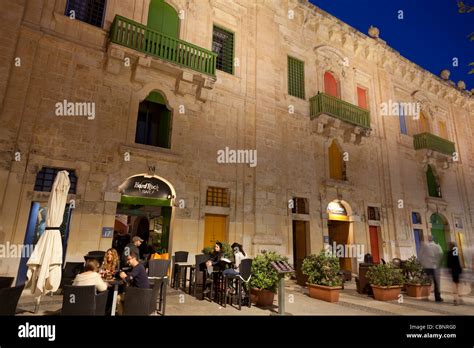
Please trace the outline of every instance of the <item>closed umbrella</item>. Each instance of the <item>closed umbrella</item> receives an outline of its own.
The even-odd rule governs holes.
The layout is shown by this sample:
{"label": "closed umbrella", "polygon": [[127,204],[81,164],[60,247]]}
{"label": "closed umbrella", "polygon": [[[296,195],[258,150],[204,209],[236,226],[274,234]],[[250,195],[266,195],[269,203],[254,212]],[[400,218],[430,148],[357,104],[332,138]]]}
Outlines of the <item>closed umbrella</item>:
{"label": "closed umbrella", "polygon": [[36,300],[36,305],[35,312],[38,310],[41,296],[50,292],[55,292],[58,288],[60,284],[62,267],[62,255],[63,251],[62,244],[62,240],[59,228],[63,221],[64,212],[67,201],[67,196],[70,186],[69,174],[66,170],[58,172],[53,184],[48,204],[46,223],[46,229],[38,241],[30,258],[27,263],[28,268],[27,277],[27,286]]}

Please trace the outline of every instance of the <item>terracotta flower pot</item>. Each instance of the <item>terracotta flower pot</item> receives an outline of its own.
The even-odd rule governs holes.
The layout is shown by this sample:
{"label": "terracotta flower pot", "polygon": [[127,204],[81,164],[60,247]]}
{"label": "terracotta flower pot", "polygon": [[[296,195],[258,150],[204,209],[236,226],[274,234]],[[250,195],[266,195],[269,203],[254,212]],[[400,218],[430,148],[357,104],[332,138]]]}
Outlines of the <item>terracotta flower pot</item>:
{"label": "terracotta flower pot", "polygon": [[371,285],[375,299],[381,301],[388,301],[397,300],[401,291],[402,286],[381,286]]}
{"label": "terracotta flower pot", "polygon": [[274,299],[275,293],[271,291],[263,289],[253,289],[252,287],[251,292],[251,301],[258,306],[264,307],[268,307],[272,305],[274,301]]}
{"label": "terracotta flower pot", "polygon": [[420,298],[418,299],[428,298],[430,293],[431,287],[431,285],[410,284],[407,284],[406,287],[407,292],[407,296],[411,297]]}
{"label": "terracotta flower pot", "polygon": [[312,284],[307,284],[308,286],[309,292],[309,296],[313,298],[333,303],[334,302],[338,302],[339,300],[339,295],[341,287],[340,286],[332,287],[320,285]]}

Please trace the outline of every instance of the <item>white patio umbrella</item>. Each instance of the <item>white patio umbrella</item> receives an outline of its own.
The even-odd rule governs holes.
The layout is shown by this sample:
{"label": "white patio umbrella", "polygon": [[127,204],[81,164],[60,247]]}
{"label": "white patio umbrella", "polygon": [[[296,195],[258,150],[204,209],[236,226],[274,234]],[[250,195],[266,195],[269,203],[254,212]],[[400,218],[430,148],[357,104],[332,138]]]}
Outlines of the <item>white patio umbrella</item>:
{"label": "white patio umbrella", "polygon": [[27,263],[28,268],[27,277],[27,283],[26,287],[29,288],[36,301],[36,305],[35,312],[38,311],[41,298],[42,295],[50,292],[54,292],[58,289],[61,279],[63,246],[59,228],[63,221],[64,212],[67,201],[67,196],[70,186],[69,173],[64,170],[58,173],[53,184],[48,203],[48,207],[46,221],[46,229],[39,239],[30,258]]}

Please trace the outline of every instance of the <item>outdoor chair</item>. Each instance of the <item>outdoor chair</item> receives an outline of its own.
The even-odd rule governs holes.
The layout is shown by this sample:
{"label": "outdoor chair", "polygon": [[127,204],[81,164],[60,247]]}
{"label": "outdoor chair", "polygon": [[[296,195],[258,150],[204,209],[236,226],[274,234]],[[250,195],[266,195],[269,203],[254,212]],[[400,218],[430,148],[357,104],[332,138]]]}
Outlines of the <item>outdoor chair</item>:
{"label": "outdoor chair", "polygon": [[177,289],[179,287],[180,281],[180,269],[179,265],[176,265],[177,262],[187,262],[188,260],[188,254],[190,254],[186,251],[176,251],[172,258],[172,282],[171,286]]}
{"label": "outdoor chair", "polygon": [[16,315],[16,310],[20,297],[25,285],[25,284],[14,287],[8,287],[0,289],[0,315],[11,316]]}
{"label": "outdoor chair", "polygon": [[235,290],[235,294],[230,296],[230,304],[232,307],[233,299],[236,295],[237,298],[238,308],[240,311],[242,306],[242,301],[244,298],[247,302],[248,307],[251,307],[249,283],[252,274],[251,273],[252,259],[243,259],[239,267],[241,273],[237,275],[226,275],[224,280],[225,284],[224,289],[224,301],[223,306],[226,307],[227,302],[229,295],[230,285],[234,282]]}
{"label": "outdoor chair", "polygon": [[96,290],[95,286],[79,286],[65,285],[63,289],[63,299],[61,315],[86,315],[90,316],[99,315],[101,316],[105,315],[105,311],[108,292],[106,291],[96,294]]}
{"label": "outdoor chair", "polygon": [[170,264],[170,260],[155,259],[157,260],[149,260],[148,278],[152,286],[156,281],[160,281],[160,290],[158,300],[159,304],[158,311],[162,312],[163,316],[165,314],[166,300],[166,293],[167,289],[166,289],[168,282],[168,271]]}
{"label": "outdoor chair", "polygon": [[156,281],[152,289],[146,289],[134,287],[127,287],[125,294],[124,308],[123,315],[126,316],[147,316],[156,313],[156,305],[157,299],[159,295],[159,289],[161,286],[161,281]]}
{"label": "outdoor chair", "polygon": [[72,285],[73,281],[77,275],[78,274],[82,272],[84,266],[84,262],[66,262],[66,263],[62,271],[62,275],[60,285],[61,290],[65,285]]}
{"label": "outdoor chair", "polygon": [[195,255],[195,266],[191,270],[190,281],[190,285],[189,292],[194,294],[192,295],[197,298],[197,293],[199,293],[200,300],[202,298],[202,293],[204,289],[204,281],[205,277],[204,276],[205,268],[204,263],[208,260],[208,256],[204,254]]}
{"label": "outdoor chair", "polygon": [[0,289],[5,288],[10,288],[14,280],[14,277],[0,277]]}

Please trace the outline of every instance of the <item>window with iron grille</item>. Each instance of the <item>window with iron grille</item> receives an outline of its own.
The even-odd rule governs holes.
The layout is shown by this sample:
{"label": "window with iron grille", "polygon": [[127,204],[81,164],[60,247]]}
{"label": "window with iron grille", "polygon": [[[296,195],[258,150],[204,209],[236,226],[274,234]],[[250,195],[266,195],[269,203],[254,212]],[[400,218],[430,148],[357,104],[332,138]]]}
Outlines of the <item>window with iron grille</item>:
{"label": "window with iron grille", "polygon": [[233,33],[218,27],[214,25],[213,30],[213,36],[212,51],[217,53],[216,68],[225,72],[232,74],[234,73],[234,66],[233,62],[234,58],[234,35]]}
{"label": "window with iron grille", "polygon": [[370,207],[369,205],[368,210],[368,220],[372,220],[379,221],[380,219],[380,211],[378,207]]}
{"label": "window with iron grille", "polygon": [[306,198],[294,197],[293,199],[294,205],[292,209],[292,213],[297,214],[309,214],[309,211],[308,202]]}
{"label": "window with iron grille", "polygon": [[305,93],[304,72],[304,62],[292,57],[288,56],[288,94],[305,100]]}
{"label": "window with iron grille", "polygon": [[102,27],[106,6],[106,0],[68,0],[66,8],[65,15],[71,17],[74,13],[74,18],[87,23],[98,27]]}
{"label": "window with iron grille", "polygon": [[211,206],[228,207],[229,205],[229,198],[228,189],[224,188],[216,187],[208,187],[207,191],[206,204],[206,205]]}
{"label": "window with iron grille", "polygon": [[43,168],[37,174],[35,182],[34,191],[47,192],[51,192],[52,186],[56,177],[57,173],[62,170],[67,170],[69,174],[70,185],[69,194],[76,194],[77,181],[77,177],[74,170],[58,168],[41,167]]}

